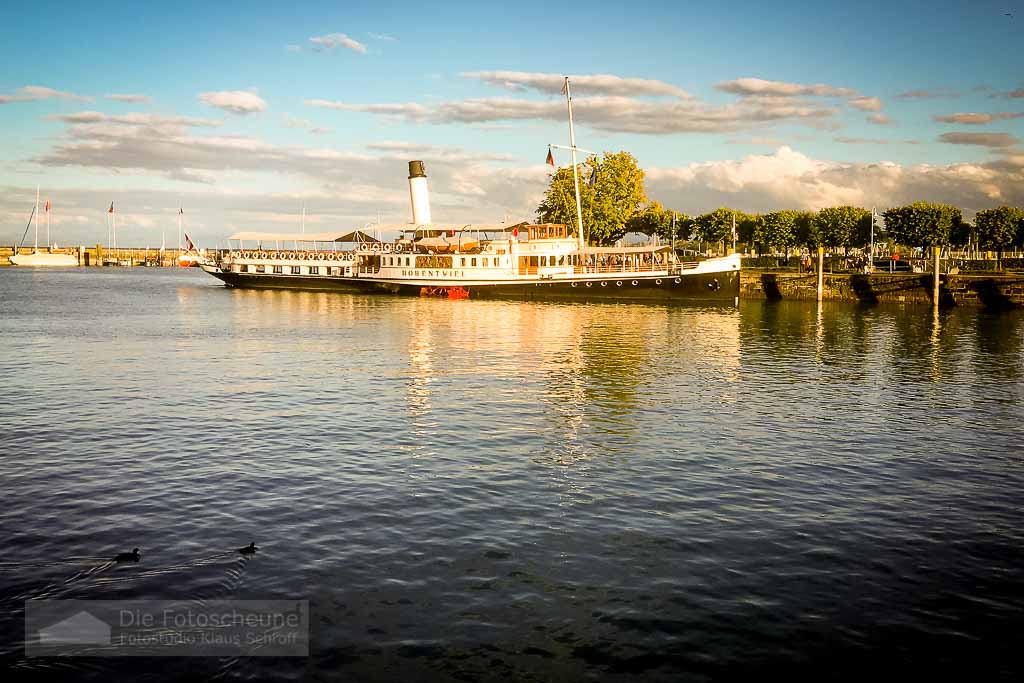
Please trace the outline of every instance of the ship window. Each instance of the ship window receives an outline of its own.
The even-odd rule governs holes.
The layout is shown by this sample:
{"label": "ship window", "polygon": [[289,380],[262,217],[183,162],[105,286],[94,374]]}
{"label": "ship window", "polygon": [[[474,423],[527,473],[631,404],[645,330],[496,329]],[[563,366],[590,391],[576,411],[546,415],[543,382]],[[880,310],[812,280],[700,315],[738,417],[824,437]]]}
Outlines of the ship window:
{"label": "ship window", "polygon": [[406,267],[411,266],[411,257],[406,257],[405,262]]}
{"label": "ship window", "polygon": [[291,274],[295,274],[296,275],[300,274],[300,266],[291,266]]}
{"label": "ship window", "polygon": [[261,264],[256,266],[256,272],[259,273],[264,273],[265,271],[265,266]]}
{"label": "ship window", "polygon": [[243,273],[248,272],[248,265],[244,264],[243,264],[239,266],[239,272]]}
{"label": "ship window", "polygon": [[273,268],[273,273],[278,274],[282,274],[283,272],[283,266],[279,265],[274,265]]}
{"label": "ship window", "polygon": [[489,260],[486,256],[482,259],[482,263],[483,267],[488,267],[489,265]]}
{"label": "ship window", "polygon": [[465,267],[466,263],[466,259],[463,257],[461,258],[460,259],[460,266]]}
{"label": "ship window", "polygon": [[309,269],[309,274],[312,275],[318,275],[319,273],[319,267],[317,266],[310,266]]}
{"label": "ship window", "polygon": [[471,259],[471,265],[472,267],[476,267],[477,265],[477,257],[476,259],[475,257]]}

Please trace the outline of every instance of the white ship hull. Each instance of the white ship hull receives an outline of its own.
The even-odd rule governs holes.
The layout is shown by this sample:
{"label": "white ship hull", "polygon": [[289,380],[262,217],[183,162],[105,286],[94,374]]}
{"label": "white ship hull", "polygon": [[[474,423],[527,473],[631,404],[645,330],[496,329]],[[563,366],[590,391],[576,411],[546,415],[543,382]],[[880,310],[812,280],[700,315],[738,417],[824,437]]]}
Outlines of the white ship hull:
{"label": "white ship hull", "polygon": [[57,253],[37,252],[30,253],[20,253],[9,258],[12,265],[27,267],[75,267],[79,265],[77,258],[73,255]]}

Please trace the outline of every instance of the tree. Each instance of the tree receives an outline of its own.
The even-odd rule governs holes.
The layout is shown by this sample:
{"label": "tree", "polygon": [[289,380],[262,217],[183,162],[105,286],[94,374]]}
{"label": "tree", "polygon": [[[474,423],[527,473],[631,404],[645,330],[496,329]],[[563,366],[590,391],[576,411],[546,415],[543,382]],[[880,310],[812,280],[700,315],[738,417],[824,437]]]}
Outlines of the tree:
{"label": "tree", "polygon": [[750,244],[754,242],[754,236],[761,216],[756,214],[747,214],[740,211],[737,216],[737,238],[739,242]]}
{"label": "tree", "polygon": [[738,212],[724,207],[720,207],[712,212],[698,216],[694,220],[695,233],[700,240],[711,242],[723,242],[727,240],[731,241],[733,221],[735,217],[738,221]]}
{"label": "tree", "polygon": [[1018,243],[1022,238],[1024,219],[1024,212],[1018,207],[1004,206],[979,211],[976,216],[975,224],[980,246],[998,251],[997,257],[1001,259],[1003,250]]}
{"label": "tree", "polygon": [[774,248],[784,248],[788,256],[788,249],[796,243],[796,223],[798,212],[790,210],[784,210],[764,214],[757,223],[757,228],[755,229],[754,242],[759,245],[759,252],[763,248],[769,249]]}
{"label": "tree", "polygon": [[681,232],[682,227],[690,220],[685,214],[666,209],[658,201],[653,201],[630,218],[627,223],[628,230],[632,232],[639,232],[649,236],[656,235],[664,241],[672,241],[673,219],[674,214],[677,237]]}
{"label": "tree", "polygon": [[917,247],[940,246],[950,244],[952,229],[962,221],[962,215],[959,209],[948,205],[916,202],[907,206],[890,208],[882,214],[885,218],[887,231],[891,239],[898,244]]}
{"label": "tree", "polygon": [[870,226],[870,213],[864,209],[850,206],[823,208],[813,220],[819,232],[821,244],[833,247],[843,247],[847,249],[851,246],[861,246],[867,242],[862,239],[862,227],[865,222]]}
{"label": "tree", "polygon": [[808,211],[801,211],[796,213],[794,220],[795,238],[795,243],[810,249],[816,248],[822,244],[820,232],[817,227],[815,220],[817,213]]}
{"label": "tree", "polygon": [[[589,158],[579,166],[581,209],[585,234],[589,241],[599,244],[609,244],[622,237],[626,230],[627,223],[647,200],[644,188],[644,172],[639,168],[636,158],[626,152],[605,153],[603,159]],[[562,223],[572,226],[576,225],[575,195],[572,168],[562,168],[555,173],[543,200],[536,211],[539,221]]]}

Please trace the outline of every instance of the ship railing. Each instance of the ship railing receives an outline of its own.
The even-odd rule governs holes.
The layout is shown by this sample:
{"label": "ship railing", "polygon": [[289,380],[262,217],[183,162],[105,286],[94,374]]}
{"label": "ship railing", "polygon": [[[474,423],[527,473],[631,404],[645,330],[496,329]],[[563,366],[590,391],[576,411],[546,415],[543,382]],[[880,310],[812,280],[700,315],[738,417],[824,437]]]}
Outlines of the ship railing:
{"label": "ship railing", "polygon": [[573,271],[578,274],[599,274],[644,272],[666,272],[670,269],[668,264],[641,264],[637,265],[623,264],[613,264],[609,265],[576,265]]}

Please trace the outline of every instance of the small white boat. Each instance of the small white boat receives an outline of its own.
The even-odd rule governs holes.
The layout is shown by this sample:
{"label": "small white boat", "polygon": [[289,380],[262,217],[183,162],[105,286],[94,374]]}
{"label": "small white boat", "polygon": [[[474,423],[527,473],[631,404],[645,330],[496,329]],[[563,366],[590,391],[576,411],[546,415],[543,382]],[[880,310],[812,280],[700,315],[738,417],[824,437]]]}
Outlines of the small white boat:
{"label": "small white boat", "polygon": [[[28,253],[17,253],[10,257],[10,263],[15,266],[32,267],[75,267],[79,265],[77,257],[69,254],[54,252],[49,247],[44,250],[40,250],[38,244],[38,222],[39,192],[37,187],[37,197],[30,221],[35,223],[35,240],[32,252]],[[49,202],[47,202],[47,234],[49,237]]]}

